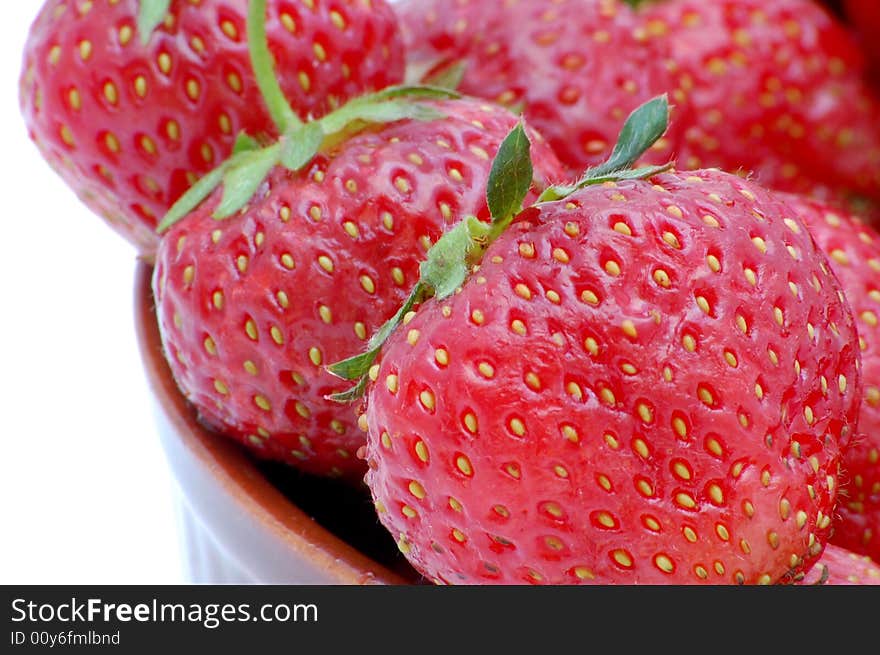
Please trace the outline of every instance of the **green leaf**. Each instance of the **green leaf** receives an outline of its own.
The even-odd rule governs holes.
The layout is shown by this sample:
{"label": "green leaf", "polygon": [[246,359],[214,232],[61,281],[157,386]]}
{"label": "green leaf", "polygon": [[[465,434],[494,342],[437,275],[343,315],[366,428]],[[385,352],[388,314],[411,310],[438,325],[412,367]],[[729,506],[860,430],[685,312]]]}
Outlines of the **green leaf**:
{"label": "green leaf", "polygon": [[471,216],[460,222],[451,230],[442,236],[430,249],[420,267],[420,282],[433,289],[435,298],[443,299],[453,294],[466,280],[474,254],[480,249],[480,245],[490,230],[489,226]]}
{"label": "green leaf", "polygon": [[531,186],[534,173],[530,155],[530,143],[521,120],[517,125],[506,137],[500,146],[493,162],[487,185],[487,196],[488,206],[494,223],[509,223],[510,218],[522,210],[523,204]]}
{"label": "green leaf", "polygon": [[370,340],[366,351],[355,356],[328,366],[327,370],[338,377],[349,380],[362,380],[368,373],[385,343],[417,302],[423,298],[427,291],[426,286],[420,282],[415,287],[408,298],[392,318],[387,321],[373,336]]}
{"label": "green leaf", "polygon": [[428,84],[418,84],[416,85],[400,85],[390,86],[377,92],[363,96],[361,100],[368,103],[403,97],[419,99],[457,99],[461,98],[461,94],[449,88],[445,88]]}
{"label": "green leaf", "polygon": [[642,105],[631,113],[624,125],[619,135],[618,140],[611,155],[607,161],[592,169],[588,170],[584,177],[598,178],[620,170],[630,168],[666,131],[668,127],[669,115],[668,99],[666,95],[662,95]]}
{"label": "green leaf", "polygon": [[458,60],[448,64],[426,76],[424,80],[425,85],[453,90],[457,89],[461,83],[467,70],[467,62],[462,60]]}
{"label": "green leaf", "polygon": [[446,117],[443,113],[430,106],[409,102],[403,99],[387,99],[375,102],[353,102],[324,117],[320,122],[325,134],[332,135],[338,134],[358,122],[383,124],[405,119],[410,119],[424,121],[435,120]]}
{"label": "green leaf", "polygon": [[137,21],[137,26],[141,41],[145,45],[148,43],[154,31],[164,20],[170,8],[171,0],[140,0],[139,11]]}
{"label": "green leaf", "polygon": [[287,168],[293,171],[299,170],[308,164],[320,149],[324,139],[324,132],[320,122],[310,122],[297,129],[282,142],[281,163]]}
{"label": "green leaf", "polygon": [[362,397],[365,393],[369,380],[366,375],[360,378],[356,385],[345,391],[328,395],[324,398],[328,400],[339,403],[351,403]]}
{"label": "green leaf", "polygon": [[209,196],[222,182],[225,166],[221,165],[200,178],[190,189],[177,200],[160,222],[156,230],[160,235],[167,230],[191,212]]}
{"label": "green leaf", "polygon": [[619,135],[618,140],[608,160],[598,166],[588,169],[576,183],[567,185],[557,185],[549,187],[539,197],[538,202],[556,201],[567,197],[579,189],[608,181],[648,178],[672,167],[672,163],[660,166],[651,166],[633,170],[632,166],[667,131],[669,118],[669,108],[667,95],[662,95],[644,104],[632,112],[625,123]]}
{"label": "green leaf", "polygon": [[245,132],[238,133],[238,135],[234,144],[232,154],[234,155],[239,153],[258,149],[260,146],[256,139],[252,138]]}
{"label": "green leaf", "polygon": [[241,153],[233,158],[223,176],[223,182],[224,190],[222,199],[214,214],[215,219],[221,220],[234,214],[246,205],[251,199],[270,171],[279,162],[279,146],[278,144],[260,150]]}

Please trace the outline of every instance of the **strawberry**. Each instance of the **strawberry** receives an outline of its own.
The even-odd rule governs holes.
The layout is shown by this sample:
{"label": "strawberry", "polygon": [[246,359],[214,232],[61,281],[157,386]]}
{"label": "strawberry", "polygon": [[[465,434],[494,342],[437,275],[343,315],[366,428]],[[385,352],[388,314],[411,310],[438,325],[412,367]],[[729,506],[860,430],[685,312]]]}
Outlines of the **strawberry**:
{"label": "strawberry", "polygon": [[[617,0],[516,0],[505,2],[482,2],[475,0],[405,0],[395,4],[408,47],[408,62],[416,77],[427,70],[429,76],[448,70],[457,63],[465,66],[458,90],[522,109],[530,124],[543,134],[565,164],[580,174],[587,166],[600,163],[612,146],[622,120],[641,103],[675,86],[662,56],[644,47],[633,33],[637,26],[635,16],[627,5]],[[667,161],[669,150],[659,145],[653,159]]]}
{"label": "strawberry", "polygon": [[[20,100],[27,128],[46,159],[87,205],[149,257],[156,250],[157,238],[154,232],[158,220],[195,179],[226,159],[240,130],[256,135],[275,131],[250,69],[245,21],[247,0],[122,0],[111,2],[83,2],[79,0],[47,0],[33,24],[25,47]],[[320,115],[347,98],[400,81],[403,71],[402,45],[393,13],[384,0],[346,0],[297,3],[270,0],[266,31],[279,66],[282,87],[298,116]],[[144,11],[141,27],[148,39],[145,43],[138,34],[139,10]],[[159,22],[158,28],[150,35],[151,24]]]}
{"label": "strawberry", "polygon": [[[395,312],[417,275],[417,266],[426,249],[451,225],[467,215],[487,216],[485,188],[492,156],[517,119],[505,109],[469,99],[428,100],[417,106],[434,111],[425,118],[394,121],[357,134],[328,137],[326,147],[296,172],[277,165],[260,186],[259,194],[223,223],[213,217],[224,198],[218,191],[163,235],[156,262],[154,286],[163,343],[175,380],[207,425],[243,443],[259,456],[281,460],[313,474],[363,478],[365,464],[354,455],[364,441],[351,409],[324,398],[342,388],[339,381],[324,370],[324,365],[360,349],[370,333]],[[561,166],[547,145],[538,146],[536,181],[562,176]],[[347,106],[324,120],[329,125]]]}
{"label": "strawberry", "polygon": [[670,48],[687,132],[676,153],[679,165],[686,167],[710,166],[754,172],[757,182],[780,189],[843,198],[856,194],[880,200],[880,102],[866,81],[866,64],[853,37],[838,19],[813,0],[659,0],[643,5],[644,30],[649,42],[660,42]]}
{"label": "strawberry", "polygon": [[[372,365],[366,405],[368,481],[380,518],[415,568],[437,583],[773,583],[812,564],[827,541],[836,496],[839,456],[856,421],[860,391],[857,338],[851,314],[828,263],[793,210],[758,184],[715,170],[659,173],[656,169],[622,170],[621,162],[630,165],[661,130],[645,128],[667,118],[660,98],[637,111],[626,124],[612,160],[570,187],[551,187],[505,229],[524,195],[523,134],[508,137],[488,192],[494,221],[488,235],[473,221],[456,228],[431,250],[414,294],[435,293],[387,339],[378,365]],[[379,354],[375,349],[331,368],[353,378]],[[464,253],[466,263],[485,250],[473,275],[451,253]],[[458,246],[462,231],[472,239]]]}
{"label": "strawberry", "polygon": [[835,522],[832,542],[858,553],[880,559],[880,328],[880,234],[857,217],[816,201],[790,196],[786,200],[800,215],[820,248],[829,256],[831,266],[841,283],[857,322],[861,355],[864,390],[858,429],[859,434],[843,457],[839,506],[837,512],[840,516]]}
{"label": "strawberry", "polygon": [[818,561],[798,584],[803,585],[880,585],[880,566],[869,557],[857,554],[835,545],[829,544]]}

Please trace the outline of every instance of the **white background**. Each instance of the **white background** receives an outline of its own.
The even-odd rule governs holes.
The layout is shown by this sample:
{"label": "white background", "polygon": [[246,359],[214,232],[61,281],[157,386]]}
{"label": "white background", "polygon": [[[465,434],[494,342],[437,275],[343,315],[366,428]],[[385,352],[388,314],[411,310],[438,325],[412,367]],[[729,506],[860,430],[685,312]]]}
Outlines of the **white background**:
{"label": "white background", "polygon": [[136,251],[81,205],[73,193],[51,171],[28,139],[18,106],[18,81],[21,55],[29,26],[42,1],[4,2],[0,32],[0,131],[2,178],[0,212],[0,584],[171,584],[184,582],[179,551],[170,474],[153,425],[149,392],[142,373],[134,332],[132,291]]}

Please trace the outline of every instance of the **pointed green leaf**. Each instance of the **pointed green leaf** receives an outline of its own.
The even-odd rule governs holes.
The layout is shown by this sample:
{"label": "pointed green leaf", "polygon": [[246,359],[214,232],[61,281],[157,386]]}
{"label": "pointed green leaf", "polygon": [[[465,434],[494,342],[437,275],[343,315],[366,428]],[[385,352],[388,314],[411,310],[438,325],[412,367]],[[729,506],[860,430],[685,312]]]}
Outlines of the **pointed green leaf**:
{"label": "pointed green leaf", "polygon": [[452,89],[428,84],[419,84],[415,85],[399,85],[391,86],[377,92],[362,97],[365,102],[374,102],[396,98],[431,99],[457,99],[461,97],[461,94]]}
{"label": "pointed green leaf", "polygon": [[515,128],[509,133],[500,146],[493,163],[487,186],[487,200],[493,223],[504,223],[521,210],[532,183],[534,172],[530,156],[530,143],[523,124],[519,122]]}
{"label": "pointed green leaf", "polygon": [[423,298],[427,290],[425,285],[418,283],[406,301],[391,319],[386,322],[373,336],[368,343],[368,348],[365,352],[326,367],[329,372],[338,377],[349,380],[359,380],[364,378],[380,353],[383,346],[387,340],[396,329],[408,312],[412,310],[413,306]]}
{"label": "pointed green leaf", "polygon": [[461,83],[467,70],[467,61],[459,60],[444,66],[440,69],[433,72],[424,78],[425,85],[453,90],[457,89]]}
{"label": "pointed green leaf", "polygon": [[359,102],[351,103],[336,111],[324,117],[320,122],[325,134],[331,135],[341,133],[348,127],[358,122],[384,124],[406,119],[425,121],[436,120],[445,117],[445,114],[434,108],[426,105],[410,102],[403,99],[390,99],[371,103],[365,103]]}
{"label": "pointed green leaf", "polygon": [[280,148],[277,144],[261,150],[245,152],[235,156],[223,176],[223,182],[224,190],[221,202],[214,213],[214,218],[219,220],[229,217],[241,209],[248,203],[273,167],[278,163],[279,153]]}
{"label": "pointed green leaf", "polygon": [[232,154],[234,155],[239,153],[258,149],[260,146],[256,139],[252,138],[245,132],[238,133],[238,135],[234,144]]}
{"label": "pointed green leaf", "polygon": [[443,299],[453,294],[466,280],[475,252],[480,251],[483,242],[488,236],[490,227],[474,217],[468,217],[440,238],[430,249],[420,267],[420,282],[434,290],[434,298]]}
{"label": "pointed green leaf", "polygon": [[586,176],[594,178],[601,177],[615,171],[630,168],[668,129],[669,113],[668,99],[665,94],[647,102],[632,112],[626,121],[619,135],[618,140],[608,160],[602,164],[588,171]]}
{"label": "pointed green leaf", "polygon": [[644,104],[632,112],[623,126],[611,155],[607,161],[586,171],[575,184],[549,186],[540,196],[538,202],[556,201],[567,197],[579,189],[608,181],[628,179],[645,179],[671,168],[673,163],[660,166],[651,166],[633,170],[632,167],[643,155],[668,129],[669,109],[667,95],[662,95]]}
{"label": "pointed green leaf", "polygon": [[202,202],[219,186],[222,181],[225,166],[221,166],[211,171],[198,180],[189,190],[176,201],[160,222],[156,230],[160,235],[167,230],[191,212]]}
{"label": "pointed green leaf", "polygon": [[283,141],[281,153],[281,162],[284,166],[293,171],[299,170],[308,164],[318,152],[324,140],[324,133],[321,123],[313,121],[305,124],[294,132]]}
{"label": "pointed green leaf", "polygon": [[345,391],[328,395],[324,398],[331,401],[344,404],[353,402],[362,397],[365,393],[369,380],[367,376],[362,376],[357,383],[357,384]]}
{"label": "pointed green leaf", "polygon": [[171,4],[171,0],[140,0],[139,13],[138,12],[137,26],[141,41],[145,45],[148,43],[154,30],[163,22]]}

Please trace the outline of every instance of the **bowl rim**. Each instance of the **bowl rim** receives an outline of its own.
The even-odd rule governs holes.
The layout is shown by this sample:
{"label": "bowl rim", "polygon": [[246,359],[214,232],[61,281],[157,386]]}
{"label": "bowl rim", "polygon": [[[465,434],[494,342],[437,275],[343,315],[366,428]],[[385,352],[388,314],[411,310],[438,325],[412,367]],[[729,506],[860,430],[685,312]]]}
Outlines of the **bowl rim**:
{"label": "bowl rim", "polygon": [[236,442],[211,432],[198,422],[195,411],[180,392],[165,360],[152,290],[153,265],[140,259],[136,267],[134,285],[134,306],[136,335],[147,381],[159,408],[165,413],[184,449],[225,491],[229,499],[233,500],[293,556],[320,571],[336,584],[351,585],[366,584],[409,584],[405,579],[364,554],[316,522],[272,485]]}

